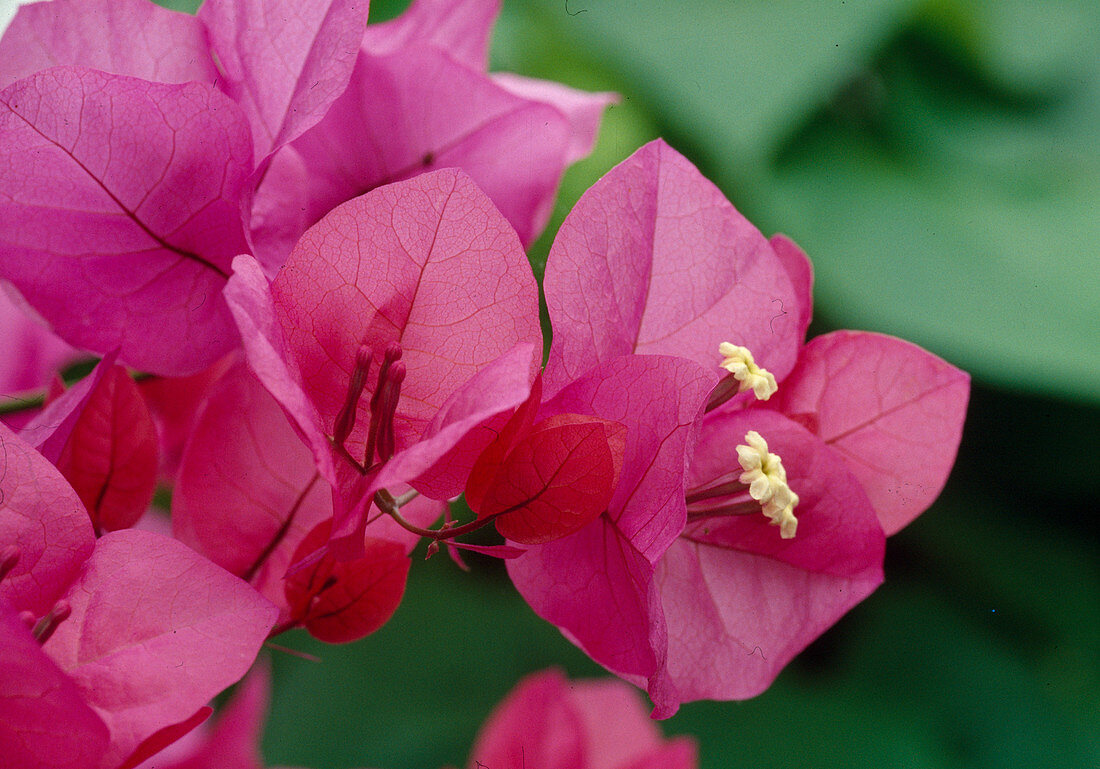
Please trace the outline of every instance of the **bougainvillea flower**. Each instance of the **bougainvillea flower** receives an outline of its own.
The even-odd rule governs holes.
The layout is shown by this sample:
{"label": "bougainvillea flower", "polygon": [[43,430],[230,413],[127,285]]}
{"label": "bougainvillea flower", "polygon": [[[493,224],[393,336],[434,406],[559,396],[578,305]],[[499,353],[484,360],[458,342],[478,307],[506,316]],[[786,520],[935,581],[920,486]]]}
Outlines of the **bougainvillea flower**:
{"label": "bougainvillea flower", "polygon": [[313,452],[318,471],[336,488],[334,540],[347,542],[348,557],[361,555],[363,527],[372,496],[378,488],[406,484],[437,500],[460,494],[475,458],[493,437],[480,427],[489,419],[514,409],[528,397],[542,339],[537,317],[537,287],[515,232],[467,175],[449,168],[375,190],[336,208],[304,235],[270,287],[253,259],[238,258],[226,295],[239,323],[250,365],[290,418]]}
{"label": "bougainvillea flower", "polygon": [[[162,745],[204,716],[207,701],[246,672],[275,620],[278,611],[250,587],[175,540],[132,528],[95,538],[89,518],[74,490],[45,458],[4,427],[0,425],[0,495],[0,541],[6,543],[0,558],[0,599],[29,626],[47,656],[71,680],[83,701],[109,729],[109,744],[96,766],[113,769],[152,744]],[[52,705],[44,699],[40,716],[48,717]]]}
{"label": "bougainvillea flower", "polygon": [[635,692],[621,682],[610,680],[568,681],[556,670],[529,675],[501,702],[482,728],[470,754],[468,769],[484,767],[539,767],[543,769],[693,769],[697,766],[696,745],[689,736],[664,740],[655,724],[648,718]]}
{"label": "bougainvillea flower", "polygon": [[[880,583],[884,537],[927,507],[942,486],[957,449],[968,390],[968,376],[915,346],[881,335],[844,332],[801,344],[810,319],[812,269],[799,248],[781,235],[766,241],[683,156],[658,140],[621,163],[584,195],[562,226],[548,259],[545,286],[554,334],[546,376],[551,392],[598,363],[624,354],[657,352],[684,356],[723,376],[708,398],[707,415],[699,422],[700,442],[685,485],[686,523],[664,550],[626,559],[637,540],[627,536],[618,548],[604,547],[608,531],[580,531],[576,539],[535,548],[508,569],[527,600],[602,664],[647,688],[661,717],[669,716],[684,700],[745,698],[763,690],[789,659]],[[597,644],[608,611],[626,606],[623,595],[632,598],[636,618],[609,644]],[[566,564],[581,556],[582,573],[568,576]],[[577,583],[571,591],[546,586]]]}
{"label": "bougainvillea flower", "polygon": [[458,167],[466,171],[493,201],[528,245],[546,225],[564,167],[590,152],[601,112],[613,97],[520,79],[498,79],[485,74],[488,38],[500,3],[484,0],[444,3],[434,0],[418,0],[401,18],[368,28],[349,85],[320,122],[277,155],[255,201],[253,235],[262,260],[286,253],[303,230],[338,204],[381,185],[437,168]]}
{"label": "bougainvillea flower", "polygon": [[[329,557],[287,576],[287,567],[323,546],[332,516],[332,490],[278,404],[242,361],[235,363],[212,388],[198,416],[182,462],[172,505],[172,523],[175,536],[220,566],[247,581],[280,608],[279,627],[302,625],[324,640],[352,640],[377,628],[398,604],[409,563],[408,553],[419,539],[387,517],[372,524],[364,558],[338,566]],[[428,525],[441,516],[445,503],[419,496],[403,507],[403,516],[419,525]],[[356,600],[334,608],[333,601],[357,583]],[[338,624],[343,633],[327,632],[318,618],[323,614],[328,625]],[[402,580],[382,579],[397,571]]]}
{"label": "bougainvillea flower", "polygon": [[0,206],[0,271],[68,343],[103,352],[121,347],[120,359],[138,368],[164,374],[189,374],[208,366],[238,343],[235,328],[221,295],[232,257],[246,250],[239,206],[244,186],[253,164],[248,124],[234,102],[204,83],[163,84],[72,66],[51,69],[18,81],[0,93],[0,186],[7,192]]}

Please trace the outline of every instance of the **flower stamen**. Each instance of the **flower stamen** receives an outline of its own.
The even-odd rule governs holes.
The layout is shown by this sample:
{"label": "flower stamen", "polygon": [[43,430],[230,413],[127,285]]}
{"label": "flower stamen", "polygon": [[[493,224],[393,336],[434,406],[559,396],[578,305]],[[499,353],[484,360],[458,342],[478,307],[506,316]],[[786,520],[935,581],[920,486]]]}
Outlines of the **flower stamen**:
{"label": "flower stamen", "polygon": [[768,400],[778,389],[775,378],[770,372],[756,364],[752,354],[747,348],[726,342],[722,342],[719,346],[719,353],[724,357],[720,366],[730,372],[739,383],[738,392],[744,392],[751,389],[758,400]]}
{"label": "flower stamen", "polygon": [[738,461],[744,471],[738,479],[748,486],[749,495],[761,505],[762,511],[771,521],[773,525],[779,526],[781,537],[785,539],[794,538],[797,528],[797,519],[792,512],[799,502],[799,497],[788,485],[786,472],[779,455],[769,451],[767,443],[758,432],[751,430],[745,436],[746,445],[737,445]]}

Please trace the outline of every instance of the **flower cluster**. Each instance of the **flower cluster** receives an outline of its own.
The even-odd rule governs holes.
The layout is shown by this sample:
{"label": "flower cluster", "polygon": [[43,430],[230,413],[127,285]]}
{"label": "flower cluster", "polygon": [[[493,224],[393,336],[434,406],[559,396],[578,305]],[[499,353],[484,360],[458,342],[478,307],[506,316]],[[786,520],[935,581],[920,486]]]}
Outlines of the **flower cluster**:
{"label": "flower cluster", "polygon": [[[837,332],[806,341],[813,273],[805,256],[787,237],[764,238],[686,159],[660,140],[642,147],[586,192],[555,237],[543,283],[554,334],[544,369],[538,287],[523,249],[543,230],[563,169],[592,149],[601,112],[613,97],[486,71],[487,40],[498,5],[490,0],[419,0],[398,20],[368,27],[365,1],[208,0],[193,18],[138,0],[56,0],[22,8],[0,42],[0,267],[10,297],[0,307],[18,350],[0,362],[0,386],[12,390],[49,384],[41,409],[13,412],[0,429],[0,662],[3,678],[0,752],[22,766],[133,767],[177,740],[209,716],[208,700],[248,671],[264,639],[298,626],[329,643],[355,641],[382,626],[401,603],[413,547],[472,549],[505,559],[513,582],[532,607],[607,669],[647,690],[662,718],[687,700],[745,698],[764,690],[787,661],[881,583],[884,540],[924,510],[940,492],[954,459],[968,396],[968,376],[914,345],[875,333]],[[545,708],[554,765],[587,766],[584,731],[598,709],[623,701],[616,684],[567,692],[557,676],[529,680],[497,715],[475,751],[476,761],[515,762],[506,727]],[[628,726],[621,753],[591,761],[601,766],[693,765],[687,743],[662,747],[651,727]],[[102,360],[71,388],[49,375],[85,350]],[[171,522],[148,511],[157,483],[171,490]],[[497,545],[470,545],[459,538],[491,523],[504,539]],[[475,518],[453,521],[448,502],[463,494]]]}

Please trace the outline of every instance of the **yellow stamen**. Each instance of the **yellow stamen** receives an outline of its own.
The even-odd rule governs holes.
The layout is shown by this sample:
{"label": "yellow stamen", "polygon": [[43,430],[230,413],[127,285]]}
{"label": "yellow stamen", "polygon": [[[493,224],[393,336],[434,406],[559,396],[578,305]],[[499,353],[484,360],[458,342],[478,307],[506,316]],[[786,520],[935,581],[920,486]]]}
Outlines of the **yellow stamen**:
{"label": "yellow stamen", "polygon": [[758,400],[768,400],[778,389],[775,378],[770,372],[756,364],[752,354],[747,348],[726,342],[722,342],[719,346],[719,352],[723,357],[721,367],[732,373],[739,383],[739,392],[744,392],[751,389]]}
{"label": "yellow stamen", "polygon": [[799,501],[799,497],[788,485],[784,484],[763,507],[763,513],[770,519],[772,524],[780,527],[781,538],[786,539],[794,538],[797,529],[798,521],[793,512]]}
{"label": "yellow stamen", "polygon": [[767,443],[757,431],[749,431],[745,437],[746,445],[737,445],[738,460],[744,472],[739,477],[740,482],[749,485],[750,497],[762,503],[768,502],[778,487],[786,484],[786,474],[779,456],[768,451]]}
{"label": "yellow stamen", "polygon": [[738,477],[741,483],[748,484],[750,496],[761,504],[763,513],[776,525],[780,527],[781,537],[785,539],[794,538],[798,522],[792,511],[799,501],[799,496],[788,486],[786,473],[779,455],[769,451],[767,443],[757,431],[749,431],[745,437],[746,445],[737,445],[738,460],[744,472]]}

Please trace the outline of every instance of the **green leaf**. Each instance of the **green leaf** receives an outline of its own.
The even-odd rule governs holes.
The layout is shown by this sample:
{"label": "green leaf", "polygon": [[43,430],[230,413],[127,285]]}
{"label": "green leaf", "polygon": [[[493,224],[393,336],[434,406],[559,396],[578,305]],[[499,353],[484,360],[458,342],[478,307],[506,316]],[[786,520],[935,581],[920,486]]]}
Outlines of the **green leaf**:
{"label": "green leaf", "polygon": [[818,312],[832,325],[878,330],[911,339],[995,384],[1065,397],[1100,399],[1100,369],[1086,351],[1100,349],[1100,214],[1100,146],[1094,132],[1100,120],[1100,11],[1095,4],[1060,0],[1051,12],[984,0],[936,0],[926,3],[709,2],[651,3],[610,0],[565,5],[546,1],[539,6],[547,19],[622,76],[630,90],[646,100],[662,127],[766,234],[782,230],[800,242],[816,264]]}
{"label": "green leaf", "polygon": [[1100,236],[1100,150],[1094,132],[1100,117],[1100,66],[1063,97],[1040,104],[1017,103],[972,81],[951,62],[929,65],[930,52],[915,44],[895,48],[880,67],[880,95],[864,125],[844,115],[825,116],[802,133],[774,167],[768,190],[775,220],[809,252],[817,270],[817,298],[831,323],[897,334],[922,344],[986,380],[1009,387],[1071,397],[1100,398],[1100,369],[1085,351],[1100,349],[1100,264],[1096,255]]}

